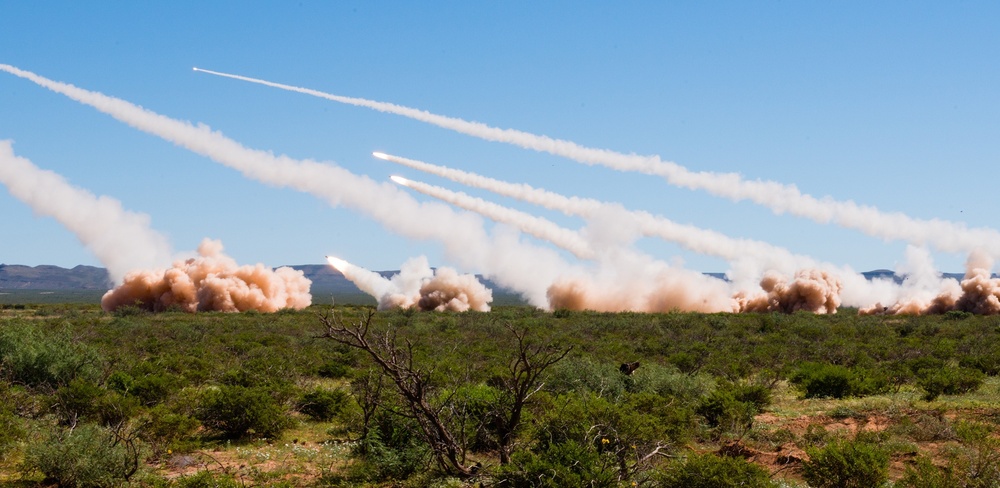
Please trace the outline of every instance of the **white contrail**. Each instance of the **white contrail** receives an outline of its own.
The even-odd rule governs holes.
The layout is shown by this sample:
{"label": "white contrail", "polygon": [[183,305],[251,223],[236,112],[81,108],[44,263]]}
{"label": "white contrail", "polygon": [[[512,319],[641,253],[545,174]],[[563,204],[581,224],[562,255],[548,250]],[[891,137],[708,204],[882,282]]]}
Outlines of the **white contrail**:
{"label": "white contrail", "polygon": [[489,304],[492,300],[492,290],[488,289],[473,275],[460,275],[452,268],[442,267],[435,270],[430,267],[426,257],[421,256],[407,260],[400,268],[400,272],[387,279],[381,275],[335,257],[327,256],[328,262],[361,290],[377,299],[379,310],[404,309],[465,311],[472,310],[486,312],[490,310]]}
{"label": "white contrail", "polygon": [[747,180],[735,173],[694,172],[676,163],[662,160],[658,155],[644,156],[586,147],[572,142],[510,129],[503,129],[399,105],[360,98],[340,96],[313,90],[236,75],[194,68],[198,71],[310,95],[338,102],[403,116],[486,140],[506,143],[533,150],[561,156],[589,165],[600,165],[623,171],[631,171],[660,176],[676,186],[700,190],[735,201],[746,200],[768,207],[777,214],[788,213],[823,223],[831,223],[859,230],[866,234],[886,240],[900,240],[919,245],[928,245],[945,252],[969,252],[982,249],[995,257],[1000,257],[1000,232],[989,228],[969,228],[965,224],[937,219],[916,219],[899,212],[884,212],[872,206],[860,205],[852,201],[837,201],[827,197],[820,199],[800,192],[795,186],[771,181]]}
{"label": "white contrail", "polygon": [[150,219],[148,215],[125,210],[119,200],[106,196],[96,196],[88,191],[72,185],[62,176],[51,171],[40,169],[27,159],[14,155],[11,140],[0,141],[0,183],[4,184],[12,195],[27,204],[38,214],[52,217],[76,235],[82,244],[96,256],[116,283],[120,283],[128,272],[137,268],[163,267],[170,264],[173,252],[167,238],[150,227]]}
{"label": "white contrail", "polygon": [[[449,179],[456,182],[587,219],[599,219],[613,222],[617,225],[608,232],[616,234],[628,234],[620,229],[634,227],[640,234],[659,238],[675,243],[700,254],[715,256],[729,261],[733,267],[728,274],[737,290],[748,290],[756,287],[764,272],[775,271],[790,276],[804,269],[823,269],[840,277],[845,285],[843,292],[844,304],[851,306],[869,306],[876,301],[898,299],[899,287],[890,282],[871,282],[852,269],[818,261],[808,256],[793,253],[784,248],[761,241],[733,238],[721,233],[690,225],[676,223],[666,218],[643,211],[628,210],[619,204],[578,197],[570,197],[521,183],[511,183],[460,170],[384,153],[376,152],[375,157]],[[616,236],[599,236],[603,229],[591,228],[588,237],[606,242]]]}
{"label": "white contrail", "polygon": [[470,213],[458,214],[446,205],[435,202],[421,203],[391,183],[380,183],[332,164],[292,158],[246,147],[203,124],[196,125],[166,117],[123,100],[48,79],[9,65],[0,64],[0,69],[90,106],[140,130],[150,133],[241,172],[245,176],[275,186],[288,187],[314,195],[335,206],[343,205],[363,212],[393,231],[410,238],[435,240],[444,244],[449,256],[464,267],[477,270],[493,278],[501,285],[516,290],[536,306],[547,307],[546,287],[569,267],[555,251],[522,243],[517,236],[502,234],[487,235],[481,218]]}
{"label": "white contrail", "polygon": [[397,291],[395,286],[388,279],[377,273],[351,263],[339,258],[326,256],[328,263],[336,269],[363,292],[379,300],[382,297]]}
{"label": "white contrail", "polygon": [[643,211],[627,210],[619,204],[604,202],[595,199],[567,196],[521,183],[506,182],[465,171],[384,153],[376,152],[373,156],[451,180],[469,186],[486,190],[567,214],[584,218],[593,218],[603,211],[613,212],[618,216],[633,220],[641,234],[660,238],[677,243],[694,252],[719,257],[728,261],[734,261],[752,256],[766,270],[775,270],[788,273],[800,268],[817,266],[818,262],[807,256],[793,254],[786,249],[760,241],[732,238],[721,233],[686,224],[680,224],[666,218]]}
{"label": "white contrail", "polygon": [[391,176],[392,181],[426,195],[436,198],[445,202],[476,213],[495,221],[512,225],[526,233],[552,243],[557,246],[570,252],[578,258],[588,260],[596,258],[594,252],[589,244],[576,232],[562,227],[546,219],[500,205],[459,192],[397,176]]}
{"label": "white contrail", "polygon": [[673,310],[712,312],[730,312],[738,310],[729,285],[723,281],[689,270],[670,266],[627,246],[610,246],[597,253],[580,234],[543,219],[457,192],[393,175],[392,180],[402,185],[498,221],[513,225],[522,231],[548,241],[582,258],[596,261],[596,269],[573,276],[563,276],[547,290],[551,307],[611,311],[625,311],[663,312]]}

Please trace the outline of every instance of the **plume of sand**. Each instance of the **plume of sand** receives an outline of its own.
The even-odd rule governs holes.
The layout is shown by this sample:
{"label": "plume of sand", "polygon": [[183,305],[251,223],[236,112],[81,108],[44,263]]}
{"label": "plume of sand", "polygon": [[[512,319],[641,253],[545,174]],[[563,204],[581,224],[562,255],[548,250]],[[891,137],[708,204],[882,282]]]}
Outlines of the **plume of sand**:
{"label": "plume of sand", "polygon": [[311,304],[310,286],[312,282],[301,272],[288,267],[281,267],[273,270],[261,264],[240,266],[224,253],[221,241],[206,239],[198,246],[198,257],[176,261],[170,269],[132,271],[126,275],[122,284],[107,292],[100,303],[105,311],[112,311],[123,306],[137,306],[153,311],[176,309],[188,312],[207,311],[235,312],[253,310],[264,312],[275,312],[282,309],[303,309]]}
{"label": "plume of sand", "polygon": [[838,278],[821,270],[804,270],[798,272],[790,282],[780,273],[767,272],[759,284],[765,293],[750,296],[738,293],[736,298],[739,304],[739,310],[743,312],[777,312],[792,313],[800,310],[815,313],[835,313],[841,302],[840,295],[842,284]]}
{"label": "plume of sand", "polygon": [[1000,256],[1000,232],[987,228],[968,228],[965,224],[936,219],[926,220],[913,218],[898,212],[884,212],[872,206],[860,205],[852,201],[838,201],[828,197],[817,198],[799,191],[795,186],[772,181],[748,180],[735,173],[696,172],[655,155],[647,156],[586,147],[567,140],[561,140],[512,129],[503,129],[390,103],[337,95],[243,76],[194,68],[196,71],[259,84],[406,117],[485,140],[505,143],[536,151],[557,155],[588,165],[601,165],[621,171],[629,171],[661,176],[675,186],[699,190],[735,201],[748,200],[766,207],[778,214],[788,213],[823,223],[832,223],[886,240],[900,240],[919,245],[925,244],[946,252],[966,252],[976,249],[986,249],[991,256]]}
{"label": "plume of sand", "polygon": [[709,312],[736,312],[736,304],[732,298],[730,286],[724,281],[689,270],[670,266],[666,263],[649,260],[647,256],[627,250],[620,250],[616,255],[603,257],[596,270],[563,276],[549,287],[548,296],[551,309],[588,310],[613,312],[622,311],[657,312],[684,311]]}
{"label": "plume of sand", "polygon": [[314,195],[334,206],[346,206],[364,213],[394,232],[413,239],[431,239],[443,244],[449,258],[465,268],[478,270],[502,285],[519,292],[531,303],[541,307],[546,305],[545,288],[561,273],[570,266],[554,251],[523,243],[517,237],[502,232],[489,236],[480,217],[467,213],[457,213],[447,206],[436,202],[422,204],[390,183],[378,183],[365,176],[359,176],[333,164],[292,158],[246,147],[203,124],[196,125],[164,116],[117,98],[47,79],[36,74],[0,63],[0,69],[99,110],[135,128],[152,134],[239,171],[245,176],[274,186],[287,187]]}
{"label": "plume of sand", "polygon": [[884,306],[880,303],[874,306],[859,310],[859,314],[885,314],[916,315],[939,314],[951,311],[962,311],[975,314],[988,315],[1000,314],[1000,279],[993,277],[991,271],[994,264],[993,258],[985,252],[971,252],[967,260],[965,274],[960,283],[953,279],[937,279],[938,294],[928,299],[927,288],[923,288],[921,294],[904,298],[888,306]]}
{"label": "plume of sand", "polygon": [[0,180],[12,195],[27,204],[38,214],[53,217],[74,234],[87,249],[91,251],[108,271],[114,282],[121,282],[128,271],[139,268],[147,268],[166,265],[170,262],[173,252],[166,237],[151,228],[149,216],[124,210],[120,201],[107,196],[97,196],[85,190],[70,184],[65,178],[51,171],[40,169],[27,159],[14,155],[11,140],[0,141]]}

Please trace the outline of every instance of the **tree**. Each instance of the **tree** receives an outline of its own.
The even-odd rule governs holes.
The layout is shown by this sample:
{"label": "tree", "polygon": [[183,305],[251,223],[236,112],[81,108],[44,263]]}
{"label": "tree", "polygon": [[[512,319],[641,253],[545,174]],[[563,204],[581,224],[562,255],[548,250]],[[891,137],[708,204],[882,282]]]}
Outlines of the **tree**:
{"label": "tree", "polygon": [[[437,465],[446,473],[462,477],[472,476],[479,468],[466,462],[466,440],[460,424],[468,420],[467,416],[448,415],[454,409],[453,394],[445,395],[437,401],[433,368],[423,368],[414,363],[414,344],[409,340],[399,341],[396,332],[388,327],[376,333],[371,326],[376,312],[371,309],[355,323],[347,324],[331,311],[319,316],[326,330],[322,337],[365,352],[385,377],[389,378],[404,406],[400,414],[415,421],[419,425],[422,436],[430,448]],[[541,377],[545,370],[565,357],[571,348],[559,349],[549,345],[532,344],[527,338],[527,329],[519,330],[507,325],[513,337],[513,353],[503,374],[491,379],[491,386],[497,389],[497,394],[491,402],[485,415],[477,419],[482,428],[494,436],[502,464],[509,463],[524,408],[529,402],[530,397],[542,388]],[[381,402],[378,394],[367,395],[364,403]],[[371,418],[370,404],[365,410],[366,417]],[[381,384],[369,380],[364,383],[369,386]],[[374,393],[382,388],[367,388]]]}

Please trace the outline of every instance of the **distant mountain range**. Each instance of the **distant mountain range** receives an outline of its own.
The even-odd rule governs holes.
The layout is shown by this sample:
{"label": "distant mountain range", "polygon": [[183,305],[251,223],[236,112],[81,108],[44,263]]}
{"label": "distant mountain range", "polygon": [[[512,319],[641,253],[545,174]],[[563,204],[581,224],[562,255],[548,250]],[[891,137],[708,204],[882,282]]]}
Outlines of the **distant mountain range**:
{"label": "distant mountain range", "polygon": [[[0,290],[21,290],[25,289],[40,290],[109,290],[113,284],[105,268],[80,265],[70,269],[49,265],[42,265],[33,267],[20,265],[0,265]],[[339,272],[328,265],[301,265],[290,267],[303,271],[304,275],[311,280],[313,293],[360,293],[359,289]],[[382,272],[383,275],[390,276],[396,272]]]}
{"label": "distant mountain range", "polygon": [[[80,265],[69,269],[51,265],[29,266],[0,264],[0,290],[107,290],[111,288],[112,283],[107,272],[104,268]],[[357,295],[362,293],[357,287],[334,268],[324,263],[314,265],[294,265],[289,267],[303,271],[304,275],[312,281],[311,293],[315,297]],[[890,270],[881,269],[862,273],[868,279],[884,278],[901,282],[902,278]],[[494,298],[496,302],[504,296],[516,296],[516,294],[500,288],[487,280],[483,280],[486,285],[494,290]],[[944,273],[946,277],[962,279],[963,273]],[[382,276],[390,277],[399,271],[381,271]],[[705,273],[724,280],[724,273]]]}
{"label": "distant mountain range", "polygon": [[[69,269],[51,265],[29,266],[0,264],[0,291],[34,290],[57,291],[105,291],[114,286],[105,268],[80,265]],[[352,303],[365,302],[370,299],[340,272],[325,263],[314,265],[294,265],[289,267],[302,271],[306,277],[312,281],[310,291],[314,298],[314,303],[325,302],[331,297],[335,297],[338,303]],[[494,304],[513,304],[524,303],[518,294],[506,290],[487,280],[480,277],[484,284],[494,290]],[[380,271],[381,275],[389,278],[399,271]]]}

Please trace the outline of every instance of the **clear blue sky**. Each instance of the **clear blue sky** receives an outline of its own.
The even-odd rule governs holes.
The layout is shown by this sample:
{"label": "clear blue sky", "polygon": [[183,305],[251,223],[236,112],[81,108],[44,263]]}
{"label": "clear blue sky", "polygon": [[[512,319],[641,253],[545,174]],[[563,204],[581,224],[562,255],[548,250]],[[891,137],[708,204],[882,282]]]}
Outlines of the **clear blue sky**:
{"label": "clear blue sky", "polygon": [[[332,162],[380,180],[394,174],[460,189],[451,184],[369,157],[374,149],[570,194],[618,202],[735,236],[764,240],[816,258],[864,270],[891,267],[903,259],[904,243],[886,243],[859,233],[671,186],[659,178],[582,166],[566,159],[475,139],[391,115],[193,72],[195,66],[347,95],[385,101],[628,153],[656,154],[695,170],[721,171],[797,185],[803,192],[866,204],[920,218],[938,218],[998,229],[996,189],[1000,167],[1000,6],[994,2],[224,2],[1,2],[0,7],[0,61],[57,80],[118,97],[171,117],[207,124],[249,147]],[[0,72],[0,139],[13,139],[16,153],[88,190],[117,198],[130,210],[146,213],[178,250],[193,250],[203,237],[219,238],[238,262],[273,265],[319,263],[330,253],[371,269],[395,269],[409,257],[426,254],[433,265],[447,264],[436,242],[410,242],[349,209],[333,208],[309,195],[268,187],[24,80]],[[99,264],[71,233],[0,190],[0,264]],[[724,271],[727,264],[646,239],[639,245],[661,260],[682,259],[690,269]],[[940,269],[961,272],[964,255],[936,254]],[[573,228],[582,222],[519,205]]]}

